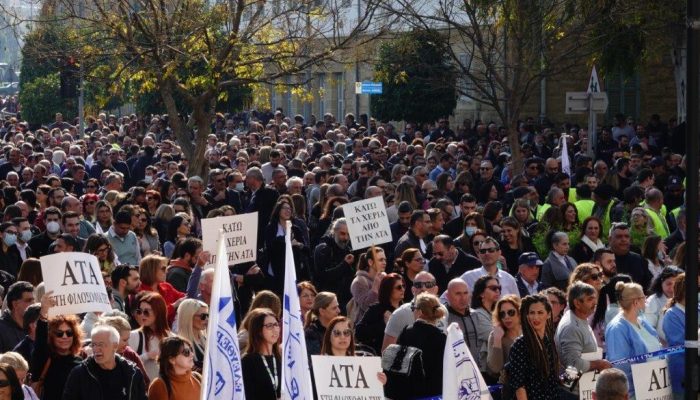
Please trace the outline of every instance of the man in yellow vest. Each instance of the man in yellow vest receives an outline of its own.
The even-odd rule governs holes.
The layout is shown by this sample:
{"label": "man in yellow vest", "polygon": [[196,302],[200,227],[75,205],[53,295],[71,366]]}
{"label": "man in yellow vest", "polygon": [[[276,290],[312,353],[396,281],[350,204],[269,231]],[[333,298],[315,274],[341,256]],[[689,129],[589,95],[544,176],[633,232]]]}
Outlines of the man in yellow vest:
{"label": "man in yellow vest", "polygon": [[658,188],[651,188],[645,192],[645,201],[644,208],[649,217],[652,222],[655,233],[663,239],[667,238],[670,234],[669,228],[665,217],[662,212],[663,200],[663,194]]}
{"label": "man in yellow vest", "polygon": [[578,213],[579,222],[583,223],[584,220],[592,215],[595,203],[591,198],[591,191],[590,187],[586,184],[580,184],[576,189],[576,193],[579,200],[574,203],[577,209]]}
{"label": "man in yellow vest", "polygon": [[567,201],[563,190],[555,186],[552,186],[549,191],[547,195],[545,203],[543,204],[537,209],[536,218],[539,221],[541,221],[546,211],[553,206],[558,208]]}
{"label": "man in yellow vest", "polygon": [[611,227],[611,211],[615,203],[614,195],[615,191],[615,188],[607,184],[600,184],[593,193],[593,198],[595,205],[592,214],[601,220],[603,226],[603,230],[600,236],[605,238]]}

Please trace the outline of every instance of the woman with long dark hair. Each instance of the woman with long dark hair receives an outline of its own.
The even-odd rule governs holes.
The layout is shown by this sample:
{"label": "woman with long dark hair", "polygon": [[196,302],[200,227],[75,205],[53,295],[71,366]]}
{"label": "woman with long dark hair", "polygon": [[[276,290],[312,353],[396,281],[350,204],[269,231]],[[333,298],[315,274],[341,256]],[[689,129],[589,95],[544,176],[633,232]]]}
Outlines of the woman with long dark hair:
{"label": "woman with long dark hair", "polygon": [[180,239],[184,239],[191,235],[192,218],[186,213],[178,213],[169,221],[166,240],[163,244],[163,253],[167,258],[171,258],[176,245]]}
{"label": "woman with long dark hair", "polygon": [[281,381],[281,352],[279,348],[280,326],[276,316],[270,309],[259,308],[251,311],[249,322],[249,341],[241,361],[244,386],[249,391],[250,395],[255,394],[255,399],[264,400],[276,400],[280,397]]}
{"label": "woman with long dark hair", "polygon": [[139,328],[131,332],[128,340],[129,346],[139,354],[149,378],[153,379],[158,376],[159,366],[157,361],[160,353],[159,345],[161,341],[172,335],[167,322],[167,312],[165,300],[160,294],[153,292],[146,292],[138,298],[137,308],[134,312]]}
{"label": "woman with long dark hair", "polygon": [[382,278],[379,286],[378,297],[378,302],[370,306],[366,313],[356,327],[357,340],[361,343],[371,347],[377,355],[381,354],[381,348],[386,324],[390,316],[401,304],[404,298],[404,293],[406,289],[403,279],[399,274],[391,273]]}
{"label": "woman with long dark hair", "polygon": [[24,392],[21,384],[13,367],[7,364],[0,363],[0,399],[7,400],[25,400]]}
{"label": "woman with long dark hair", "polygon": [[601,221],[596,217],[592,216],[585,219],[581,225],[579,242],[574,245],[571,255],[579,264],[591,262],[596,251],[605,247],[605,246],[601,239],[601,235],[603,235]]}
{"label": "woman with long dark hair", "polygon": [[201,375],[192,372],[194,364],[194,351],[191,344],[188,340],[178,336],[164,338],[160,345],[160,355],[158,365],[158,377],[154,379],[148,390],[148,400],[191,400],[200,398],[201,384]]}
{"label": "woman with long dark hair", "polygon": [[502,229],[501,251],[506,262],[506,266],[509,273],[514,276],[518,274],[518,259],[521,254],[525,252],[531,252],[535,251],[529,236],[525,236],[521,224],[513,217],[504,217],[500,224]]}
{"label": "woman with long dark hair", "polygon": [[511,348],[508,363],[505,367],[507,375],[507,385],[510,392],[515,394],[515,398],[519,400],[533,399],[558,400],[560,397],[558,372],[560,367],[559,358],[554,341],[555,332],[551,306],[546,296],[537,294],[528,296],[522,299],[520,310],[520,318],[522,322],[522,336],[516,339]]}
{"label": "woman with long dark hair", "polygon": [[674,267],[665,267],[662,271],[652,282],[649,288],[651,295],[647,297],[644,314],[647,321],[653,327],[657,330],[661,339],[665,341],[665,336],[662,327],[663,316],[666,310],[666,305],[674,298],[674,283],[676,279],[683,271]]}
{"label": "woman with long dark hair", "polygon": [[[267,289],[272,291],[280,297],[283,297],[284,287],[284,271],[286,260],[285,242],[286,226],[287,222],[292,222],[294,214],[294,207],[292,202],[285,198],[280,198],[277,202],[272,211],[269,223],[265,228],[264,233],[264,237],[265,255],[268,262],[262,269],[267,272]],[[292,249],[297,277],[300,280],[306,280],[310,277],[303,261],[307,259],[309,249],[305,240],[303,232],[299,226],[292,224],[291,229],[291,235]]]}
{"label": "woman with long dark hair", "polygon": [[[418,273],[422,272],[425,266],[425,262],[419,249],[415,248],[408,248],[400,255],[395,260],[394,265],[394,271],[399,272],[401,275],[407,288],[412,287],[413,281]],[[409,302],[414,298],[411,290],[405,290],[403,302]]]}

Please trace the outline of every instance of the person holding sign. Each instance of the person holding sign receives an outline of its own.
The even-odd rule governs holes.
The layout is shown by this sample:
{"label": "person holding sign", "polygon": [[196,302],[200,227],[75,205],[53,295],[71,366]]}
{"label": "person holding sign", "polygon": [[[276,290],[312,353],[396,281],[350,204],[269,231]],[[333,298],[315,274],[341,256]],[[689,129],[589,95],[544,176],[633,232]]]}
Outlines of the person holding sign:
{"label": "person holding sign", "polygon": [[56,301],[52,296],[54,292],[49,290],[41,299],[41,306],[40,317],[37,322],[35,346],[32,355],[31,367],[32,387],[43,400],[60,400],[69,375],[73,368],[77,367],[82,361],[78,355],[81,347],[81,340],[83,336],[78,317],[74,315],[58,315],[48,319],[49,309],[57,305]]}
{"label": "person holding sign", "polygon": [[[615,286],[618,300],[621,310],[610,322],[607,326],[605,332],[607,355],[610,360],[617,360],[660,350],[661,346],[657,332],[643,319],[639,319],[639,314],[645,310],[645,297],[641,285],[634,283],[618,282]],[[618,366],[624,371],[628,378],[631,394],[635,393],[630,363]]]}
{"label": "person holding sign", "polygon": [[350,288],[353,297],[348,307],[348,316],[354,321],[360,321],[370,306],[378,301],[378,296],[379,288],[382,278],[386,275],[385,271],[387,260],[383,249],[379,247],[371,246],[367,252],[361,255],[358,265],[358,270]]}
{"label": "person holding sign", "polygon": [[270,309],[260,308],[251,311],[249,315],[249,340],[244,355],[241,360],[244,387],[254,392],[256,400],[276,400],[280,397],[281,389],[281,352],[279,347],[280,327],[277,317]]}

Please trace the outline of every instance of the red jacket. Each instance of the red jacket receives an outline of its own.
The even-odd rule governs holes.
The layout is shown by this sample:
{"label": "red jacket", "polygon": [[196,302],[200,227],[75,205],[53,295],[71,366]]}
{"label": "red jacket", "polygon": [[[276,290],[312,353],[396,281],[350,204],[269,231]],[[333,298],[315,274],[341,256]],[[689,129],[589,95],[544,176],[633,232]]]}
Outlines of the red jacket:
{"label": "red jacket", "polygon": [[169,325],[172,326],[176,313],[175,307],[173,307],[173,302],[174,303],[181,298],[185,297],[186,294],[177,290],[170,284],[166,282],[162,282],[157,285],[157,290],[153,290],[152,287],[142,283],[138,291],[157,291],[164,299],[166,303],[167,309],[167,317]]}

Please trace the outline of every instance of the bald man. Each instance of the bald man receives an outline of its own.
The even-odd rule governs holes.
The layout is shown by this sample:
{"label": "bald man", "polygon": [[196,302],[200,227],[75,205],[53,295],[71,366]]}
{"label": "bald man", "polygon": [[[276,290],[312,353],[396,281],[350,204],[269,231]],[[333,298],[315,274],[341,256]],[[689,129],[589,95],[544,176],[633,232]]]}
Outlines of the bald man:
{"label": "bald man", "polygon": [[484,313],[480,313],[470,309],[471,294],[465,281],[460,278],[454,278],[448,283],[446,297],[448,314],[447,318],[448,326],[453,323],[457,323],[464,336],[464,340],[482,372],[486,372],[487,342],[492,329],[492,324],[490,318],[487,318]]}

